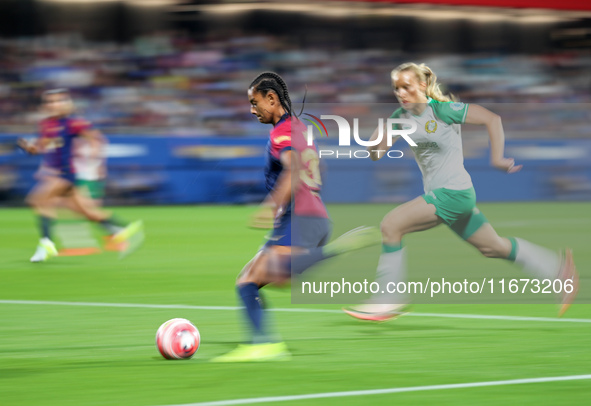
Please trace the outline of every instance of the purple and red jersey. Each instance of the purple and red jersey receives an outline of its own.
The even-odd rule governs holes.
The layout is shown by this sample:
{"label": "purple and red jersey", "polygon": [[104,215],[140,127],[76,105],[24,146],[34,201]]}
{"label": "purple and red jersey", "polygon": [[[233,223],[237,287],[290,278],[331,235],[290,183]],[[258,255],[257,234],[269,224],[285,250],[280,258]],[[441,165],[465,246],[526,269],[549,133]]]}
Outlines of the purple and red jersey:
{"label": "purple and red jersey", "polygon": [[43,120],[40,124],[40,137],[43,139],[49,139],[45,147],[43,164],[48,167],[59,171],[62,176],[73,177],[75,173],[73,162],[74,148],[74,139],[82,132],[91,128],[91,124],[87,121],[81,118],[75,117],[65,117],[63,118],[48,118]]}
{"label": "purple and red jersey", "polygon": [[307,127],[298,119],[286,115],[277,123],[271,131],[269,140],[266,147],[266,154],[265,179],[267,190],[272,191],[283,169],[280,157],[282,152],[289,150],[295,155],[291,161],[299,163],[299,174],[291,174],[298,179],[295,195],[291,197],[294,214],[301,216],[328,218],[328,214],[320,195],[322,182],[320,177],[318,153],[314,144],[310,146],[307,143]]}

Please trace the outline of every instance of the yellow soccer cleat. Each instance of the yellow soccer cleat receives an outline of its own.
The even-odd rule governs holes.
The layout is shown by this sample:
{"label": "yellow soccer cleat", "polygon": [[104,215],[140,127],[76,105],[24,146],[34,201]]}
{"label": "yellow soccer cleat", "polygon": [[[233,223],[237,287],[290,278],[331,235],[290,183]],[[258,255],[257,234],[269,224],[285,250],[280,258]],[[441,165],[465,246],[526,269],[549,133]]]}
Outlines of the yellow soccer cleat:
{"label": "yellow soccer cleat", "polygon": [[140,220],[133,222],[112,236],[111,241],[115,244],[121,245],[125,247],[120,253],[120,259],[130,254],[138,248],[143,243],[144,239],[143,222]]}
{"label": "yellow soccer cleat", "polygon": [[143,230],[143,221],[139,220],[129,224],[125,227],[112,236],[112,241],[115,243],[120,243],[128,240],[134,235]]}
{"label": "yellow soccer cleat", "polygon": [[214,358],[211,362],[221,363],[238,362],[256,362],[279,361],[287,361],[291,359],[291,355],[288,350],[286,345],[283,341],[279,343],[249,344],[241,345],[234,350],[221,356]]}
{"label": "yellow soccer cleat", "polygon": [[58,255],[57,249],[52,241],[47,238],[42,238],[40,241],[34,254],[31,258],[30,261],[34,263],[38,262],[42,262],[54,256]]}
{"label": "yellow soccer cleat", "polygon": [[41,245],[45,248],[47,252],[49,257],[57,256],[58,255],[58,251],[55,245],[51,240],[47,238],[44,238],[40,240],[40,245]]}

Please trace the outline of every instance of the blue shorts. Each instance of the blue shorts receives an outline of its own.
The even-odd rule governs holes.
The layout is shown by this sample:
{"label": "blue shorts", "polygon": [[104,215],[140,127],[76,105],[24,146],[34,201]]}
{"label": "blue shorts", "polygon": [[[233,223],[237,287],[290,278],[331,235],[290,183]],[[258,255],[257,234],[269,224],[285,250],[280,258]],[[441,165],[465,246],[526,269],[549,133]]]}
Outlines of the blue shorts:
{"label": "blue shorts", "polygon": [[295,246],[309,249],[325,245],[329,241],[331,232],[331,224],[328,218],[291,215],[291,213],[288,213],[281,218],[276,226],[268,236],[264,247],[276,246]]}

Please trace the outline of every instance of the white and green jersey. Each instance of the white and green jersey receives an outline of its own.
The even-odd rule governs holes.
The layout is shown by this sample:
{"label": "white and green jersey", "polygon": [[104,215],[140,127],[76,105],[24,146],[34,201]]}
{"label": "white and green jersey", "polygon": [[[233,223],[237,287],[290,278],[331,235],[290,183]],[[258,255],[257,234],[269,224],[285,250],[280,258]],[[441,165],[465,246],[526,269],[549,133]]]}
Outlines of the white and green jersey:
{"label": "white and green jersey", "polygon": [[[453,190],[463,190],[472,187],[471,177],[464,167],[460,124],[464,124],[468,108],[467,104],[455,102],[440,102],[429,98],[426,108],[421,115],[416,116],[399,107],[390,117],[397,118],[409,119],[417,123],[417,130],[408,136],[418,145],[411,148],[422,174],[425,193],[441,188],[445,188]],[[406,124],[401,127],[406,128]]]}
{"label": "white and green jersey", "polygon": [[101,150],[98,154],[94,152],[93,147],[90,142],[84,139],[76,139],[75,154],[73,158],[73,164],[75,171],[77,180],[94,181],[102,179],[103,166],[105,165],[105,148],[101,143]]}

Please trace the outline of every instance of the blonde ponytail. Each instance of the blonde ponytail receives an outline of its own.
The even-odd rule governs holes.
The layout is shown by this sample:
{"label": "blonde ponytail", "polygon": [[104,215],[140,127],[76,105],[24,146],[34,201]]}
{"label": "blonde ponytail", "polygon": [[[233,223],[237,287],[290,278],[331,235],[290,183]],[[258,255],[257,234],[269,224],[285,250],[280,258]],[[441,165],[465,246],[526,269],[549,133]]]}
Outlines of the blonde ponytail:
{"label": "blonde ponytail", "polygon": [[399,72],[410,71],[414,72],[420,82],[426,83],[426,88],[425,95],[433,99],[442,102],[456,101],[456,99],[451,93],[448,97],[442,93],[439,82],[437,84],[437,77],[431,69],[423,63],[419,65],[411,62],[409,63],[405,63],[394,69],[391,73],[392,81]]}

